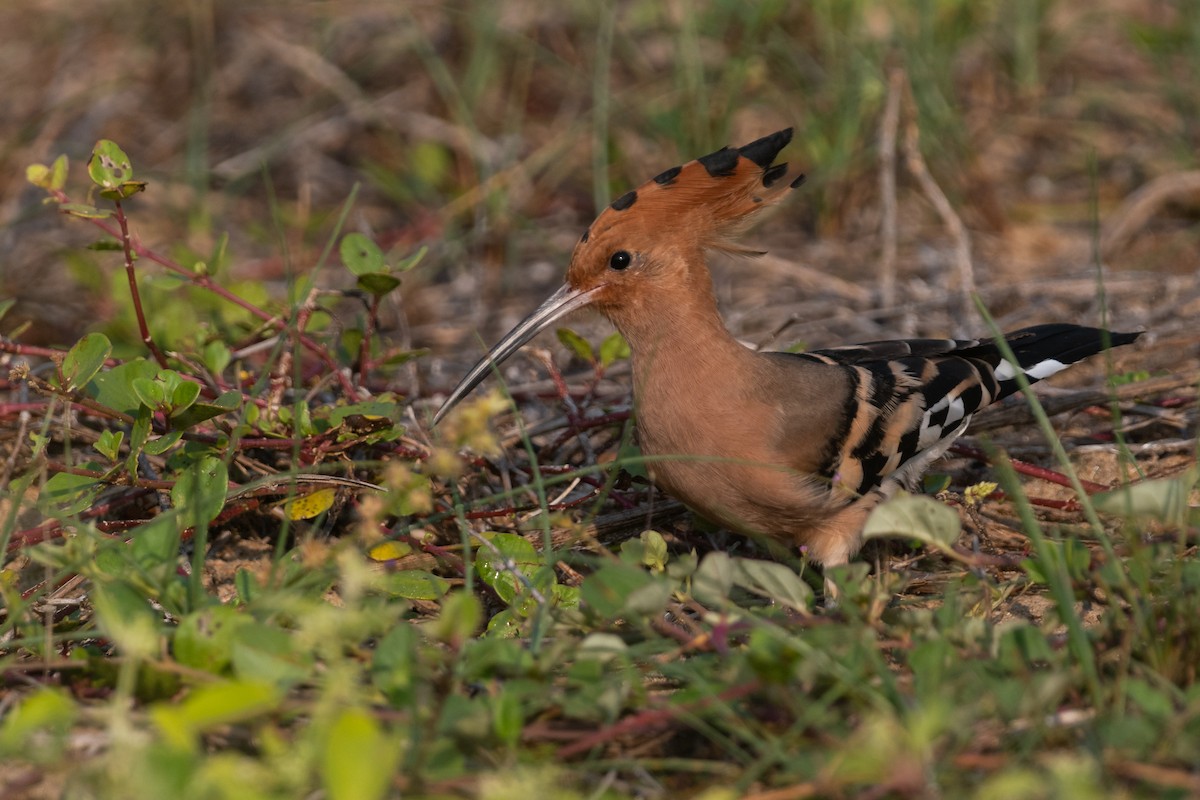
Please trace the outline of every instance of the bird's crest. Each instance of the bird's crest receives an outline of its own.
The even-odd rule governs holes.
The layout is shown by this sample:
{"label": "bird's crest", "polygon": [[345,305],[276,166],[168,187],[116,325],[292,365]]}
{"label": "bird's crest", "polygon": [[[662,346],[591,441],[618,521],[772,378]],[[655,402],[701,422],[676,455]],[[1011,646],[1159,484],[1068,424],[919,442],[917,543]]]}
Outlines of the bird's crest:
{"label": "bird's crest", "polygon": [[699,247],[746,255],[759,254],[736,244],[733,240],[747,225],[756,213],[778,202],[805,180],[804,174],[786,181],[788,165],[771,163],[791,140],[793,131],[787,128],[738,148],[726,147],[702,157],[664,171],[638,188],[619,197],[599,215],[582,240],[614,226],[628,224],[633,221],[686,238]]}

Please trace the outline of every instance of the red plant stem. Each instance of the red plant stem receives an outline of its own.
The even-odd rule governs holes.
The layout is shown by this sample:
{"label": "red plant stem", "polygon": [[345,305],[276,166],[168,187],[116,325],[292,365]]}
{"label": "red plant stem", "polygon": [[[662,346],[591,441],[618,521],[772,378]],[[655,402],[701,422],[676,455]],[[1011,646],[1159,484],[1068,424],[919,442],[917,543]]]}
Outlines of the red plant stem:
{"label": "red plant stem", "polygon": [[760,688],[760,683],[755,679],[744,684],[732,687],[712,697],[701,698],[692,703],[645,711],[635,714],[607,727],[578,739],[574,742],[559,749],[555,755],[563,759],[582,754],[604,743],[635,732],[643,733],[650,729],[665,727],[682,711],[686,710],[692,714],[716,702],[727,702],[747,696]]}
{"label": "red plant stem", "polygon": [[[18,343],[7,338],[0,336],[0,352],[5,352],[20,355],[35,356],[50,359],[63,357],[69,351],[66,349],[45,347]],[[104,362],[105,366],[112,367],[120,363],[116,358],[109,358]]]}
{"label": "red plant stem", "polygon": [[[65,473],[92,478],[103,481],[108,479],[108,473],[71,466],[57,461],[46,461],[46,468],[53,472]],[[130,485],[140,488],[162,490],[170,490],[175,485],[175,481],[139,479],[132,483],[126,480],[110,481],[113,485]]]}
{"label": "red plant stem", "polygon": [[[1072,485],[1069,479],[1061,473],[1018,460],[1009,458],[1009,461],[1016,472],[1062,486],[1071,487]],[[990,459],[983,451],[960,444],[955,444],[950,447],[951,451],[959,455],[990,463]],[[1097,493],[1110,491],[1111,487],[1081,479],[1079,479],[1082,486],[1089,495]]]}
{"label": "red plant stem", "polygon": [[[14,534],[8,546],[8,552],[12,552],[23,546],[34,544],[54,538],[63,533],[63,526],[59,521],[51,520],[42,523],[34,527]],[[84,520],[92,519],[98,516],[115,511],[136,501],[156,490],[149,488],[138,488],[119,497],[92,507],[83,512],[79,517]]]}
{"label": "red plant stem", "polygon": [[565,410],[572,434],[578,435],[582,432],[579,426],[581,419],[578,406],[572,398],[564,377],[551,358],[547,358],[545,362],[548,372],[555,387],[557,395]]}
{"label": "red plant stem", "polygon": [[147,347],[161,368],[168,368],[168,363],[166,357],[153,340],[147,324],[137,284],[131,238],[129,232],[127,219],[119,200],[114,200],[115,209],[115,216],[120,229],[120,240],[122,244],[125,261],[125,268],[135,312],[143,342]]}
{"label": "red plant stem", "polygon": [[16,415],[28,411],[44,410],[49,405],[45,402],[30,402],[26,403],[0,403],[0,417]]}
{"label": "red plant stem", "polygon": [[135,420],[133,416],[108,408],[76,391],[65,391],[31,375],[26,375],[24,379],[29,385],[39,392],[60,397],[73,406],[91,413],[100,417],[118,420],[130,425],[134,424]]}
{"label": "red plant stem", "polygon": [[[575,470],[576,467],[565,465],[539,465],[539,470],[544,474],[560,475]],[[580,481],[599,490],[604,488],[606,482],[595,475],[582,474],[577,476]],[[633,508],[635,504],[626,499],[618,491],[611,491],[608,496],[625,510]],[[528,475],[532,474],[530,470],[518,467],[517,469]],[[596,493],[591,494],[593,498]]]}
{"label": "red plant stem", "polygon": [[[1037,507],[1074,512],[1082,510],[1082,506],[1077,499],[1072,498],[1061,500],[1041,497],[1027,496],[1026,498],[1030,505]],[[1010,499],[1008,494],[1000,490],[996,490],[987,495],[987,500],[1004,501]],[[950,505],[960,505],[951,498]]]}
{"label": "red plant stem", "polygon": [[597,417],[581,419],[576,422],[574,430],[565,430],[547,449],[553,449],[560,447],[577,432],[610,425],[619,422],[623,423],[630,418],[631,412],[627,410],[603,415]]}
{"label": "red plant stem", "polygon": [[359,386],[365,386],[367,380],[370,367],[369,355],[370,351],[370,343],[376,329],[378,310],[381,299],[379,295],[372,294],[365,326],[358,357],[357,370],[359,374]]}

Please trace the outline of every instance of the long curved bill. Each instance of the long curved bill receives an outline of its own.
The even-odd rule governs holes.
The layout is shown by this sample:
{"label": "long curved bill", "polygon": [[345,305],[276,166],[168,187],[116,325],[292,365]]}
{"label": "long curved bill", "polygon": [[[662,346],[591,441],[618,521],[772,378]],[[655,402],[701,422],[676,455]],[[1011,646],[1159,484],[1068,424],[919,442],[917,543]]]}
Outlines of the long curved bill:
{"label": "long curved bill", "polygon": [[505,360],[536,335],[561,317],[590,303],[597,287],[584,291],[577,290],[565,284],[537,309],[505,335],[462,379],[450,394],[432,420],[432,425],[436,426],[445,415]]}

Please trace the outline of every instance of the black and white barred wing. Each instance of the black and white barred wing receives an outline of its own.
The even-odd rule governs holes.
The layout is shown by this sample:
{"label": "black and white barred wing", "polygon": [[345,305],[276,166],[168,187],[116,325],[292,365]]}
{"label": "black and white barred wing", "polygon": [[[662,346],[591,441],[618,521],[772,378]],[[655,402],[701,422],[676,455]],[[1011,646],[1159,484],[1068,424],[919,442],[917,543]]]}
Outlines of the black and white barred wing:
{"label": "black and white barred wing", "polygon": [[862,496],[890,481],[911,488],[922,472],[964,432],[974,412],[1019,390],[1017,375],[1022,373],[1032,384],[1106,348],[1132,342],[1139,334],[1112,333],[1103,330],[1066,324],[1032,326],[1006,335],[1005,339],[1015,358],[1015,363],[1004,358],[999,347],[991,340],[951,340],[923,339],[876,342],[801,354],[805,358],[846,369],[855,390],[823,472],[841,488]]}

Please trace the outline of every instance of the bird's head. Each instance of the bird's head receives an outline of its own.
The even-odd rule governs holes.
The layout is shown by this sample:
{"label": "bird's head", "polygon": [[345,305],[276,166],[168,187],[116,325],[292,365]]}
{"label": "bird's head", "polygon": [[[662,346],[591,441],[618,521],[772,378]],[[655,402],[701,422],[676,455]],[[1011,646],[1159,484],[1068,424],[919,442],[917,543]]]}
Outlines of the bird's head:
{"label": "bird's head", "polygon": [[435,425],[498,364],[555,321],[575,310],[589,306],[603,313],[625,334],[633,320],[653,319],[656,304],[669,303],[692,292],[711,292],[711,284],[704,257],[705,250],[717,250],[742,255],[758,255],[736,244],[735,240],[758,212],[780,201],[805,178],[787,179],[787,163],[772,163],[793,135],[789,127],[739,148],[728,147],[665,171],[611,203],[586,230],[574,249],[564,285],[496,344],[462,379],[433,418]]}

